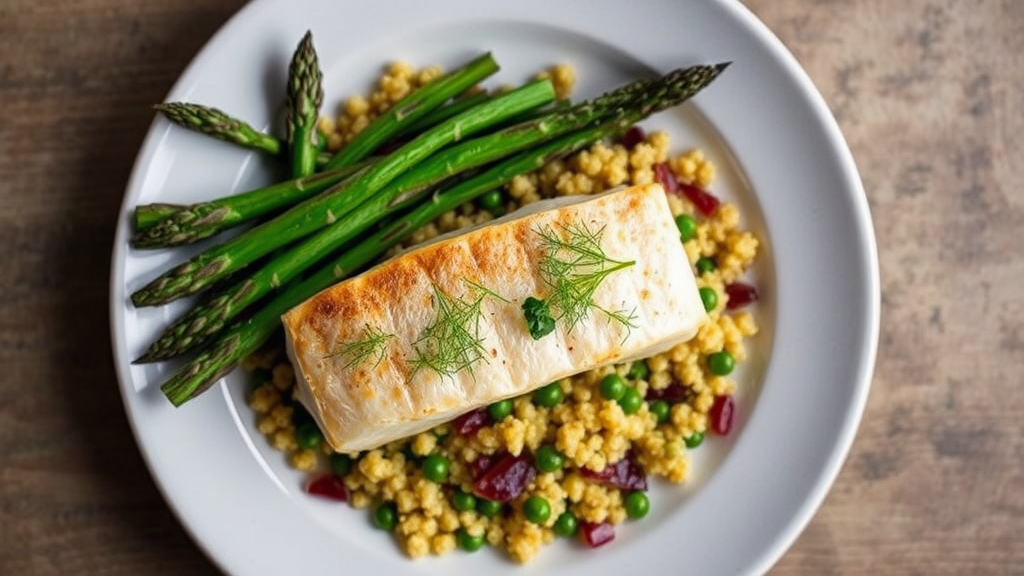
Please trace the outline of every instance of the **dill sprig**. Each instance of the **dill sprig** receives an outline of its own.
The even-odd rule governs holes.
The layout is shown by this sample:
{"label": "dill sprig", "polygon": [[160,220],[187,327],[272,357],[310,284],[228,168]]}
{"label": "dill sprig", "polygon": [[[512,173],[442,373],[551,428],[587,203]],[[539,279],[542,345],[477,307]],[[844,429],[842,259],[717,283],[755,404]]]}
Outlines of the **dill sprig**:
{"label": "dill sprig", "polygon": [[[605,226],[593,230],[583,221],[575,224],[561,225],[565,235],[557,233],[551,226],[534,230],[541,238],[544,255],[539,264],[539,270],[542,281],[549,287],[551,293],[542,302],[555,312],[554,321],[565,321],[567,333],[571,333],[589,314],[591,308],[597,309],[611,321],[617,322],[626,328],[625,340],[636,325],[636,310],[611,310],[594,302],[594,295],[601,284],[609,275],[635,265],[635,261],[621,261],[610,258],[600,245]],[[554,330],[552,326],[542,334],[533,334],[536,339]],[[531,319],[529,310],[524,307],[528,323]]]}
{"label": "dill sprig", "polygon": [[344,355],[348,360],[344,368],[349,368],[359,365],[376,356],[373,367],[377,366],[385,357],[389,341],[394,338],[393,334],[385,333],[378,327],[366,324],[361,337],[357,340],[346,342],[335,352],[324,357],[325,359]]}
{"label": "dill sprig", "polygon": [[473,365],[482,360],[487,363],[484,339],[480,334],[484,300],[491,298],[507,303],[508,301],[484,286],[464,279],[476,294],[474,299],[468,301],[448,294],[434,285],[434,304],[436,315],[434,321],[425,328],[417,341],[413,343],[414,356],[411,360],[412,374],[424,368],[432,370],[443,377],[452,377],[463,369],[473,374]]}

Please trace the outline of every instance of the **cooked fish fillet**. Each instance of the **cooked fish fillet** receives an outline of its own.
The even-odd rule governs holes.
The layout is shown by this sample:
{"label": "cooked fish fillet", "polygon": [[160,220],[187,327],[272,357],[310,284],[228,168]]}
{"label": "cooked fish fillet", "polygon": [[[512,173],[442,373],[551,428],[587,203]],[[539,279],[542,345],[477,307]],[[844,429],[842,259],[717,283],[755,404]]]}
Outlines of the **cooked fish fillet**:
{"label": "cooked fish fillet", "polygon": [[[504,217],[455,235],[448,235],[393,258],[364,273],[328,288],[283,315],[289,355],[296,369],[297,396],[315,418],[333,449],[346,453],[369,449],[425,430],[471,410],[505,398],[521,395],[552,381],[610,363],[648,357],[693,337],[706,315],[663,189],[657,185],[640,185],[593,196],[563,197],[534,203]],[[521,307],[527,297],[545,298],[550,291],[537,266],[546,253],[537,230],[564,231],[566,226],[581,224],[602,232],[601,247],[610,259],[635,262],[634,266],[607,275],[594,294],[593,302],[608,311],[631,310],[635,316],[631,330],[594,308],[572,331],[560,320],[554,332],[536,341],[530,336]],[[480,315],[463,326],[481,341],[483,357],[466,368],[442,374],[428,367],[414,367],[418,348],[424,350],[423,333],[437,318],[440,297],[463,303],[480,302]],[[364,343],[363,354],[357,354],[354,343]],[[496,294],[487,297],[480,287]],[[370,347],[368,336],[378,337]]]}

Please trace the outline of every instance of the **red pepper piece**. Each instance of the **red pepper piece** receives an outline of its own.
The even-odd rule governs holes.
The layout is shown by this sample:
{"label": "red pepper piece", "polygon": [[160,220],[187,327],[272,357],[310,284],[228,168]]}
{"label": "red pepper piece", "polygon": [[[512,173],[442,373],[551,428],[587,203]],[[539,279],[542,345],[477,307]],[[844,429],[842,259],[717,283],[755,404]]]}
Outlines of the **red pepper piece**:
{"label": "red pepper piece", "polygon": [[325,475],[313,480],[307,487],[307,493],[333,500],[340,501],[346,501],[348,497],[348,492],[341,478],[335,475]]}
{"label": "red pepper piece", "polygon": [[474,479],[477,479],[490,469],[495,463],[504,457],[508,453],[500,452],[492,455],[481,455],[477,457],[477,459],[470,463],[470,466]]}
{"label": "red pepper piece", "polygon": [[727,309],[735,309],[740,308],[758,300],[759,296],[757,288],[751,285],[739,282],[735,282],[725,286],[725,291],[728,297]]}
{"label": "red pepper piece", "polygon": [[476,494],[487,499],[505,503],[519,496],[534,478],[536,474],[532,459],[524,453],[517,457],[510,454],[506,454],[488,468],[486,472],[475,482],[474,487]]}
{"label": "red pepper piece", "polygon": [[649,401],[664,400],[671,403],[681,402],[686,399],[686,389],[682,384],[674,383],[663,389],[659,390],[648,388],[644,398]]}
{"label": "red pepper piece", "polygon": [[490,417],[485,406],[462,415],[457,418],[453,421],[453,427],[456,433],[465,436],[470,436],[474,435],[481,429],[490,423]]}
{"label": "red pepper piece", "polygon": [[705,216],[712,216],[717,210],[720,204],[720,200],[716,197],[708,192],[694,185],[679,183],[678,185],[684,196],[691,201],[701,214]]}
{"label": "red pepper piece", "polygon": [[581,468],[580,472],[583,477],[626,490],[647,490],[646,474],[640,465],[634,461],[632,456],[628,455],[614,464],[609,464],[600,472],[595,472],[585,467]]}
{"label": "red pepper piece", "polygon": [[735,403],[732,395],[716,397],[713,405],[709,413],[709,418],[712,431],[719,435],[727,435],[732,428],[735,409]]}
{"label": "red pepper piece", "polygon": [[654,172],[655,178],[668,194],[678,194],[680,185],[673,172],[666,162],[654,164]]}
{"label": "red pepper piece", "polygon": [[631,149],[646,139],[646,136],[644,130],[638,126],[634,125],[627,130],[622,139],[622,143],[627,149]]}
{"label": "red pepper piece", "polygon": [[606,521],[607,522],[593,523],[586,522],[582,523],[581,528],[585,543],[591,548],[596,548],[614,540],[615,536],[615,532],[614,525]]}

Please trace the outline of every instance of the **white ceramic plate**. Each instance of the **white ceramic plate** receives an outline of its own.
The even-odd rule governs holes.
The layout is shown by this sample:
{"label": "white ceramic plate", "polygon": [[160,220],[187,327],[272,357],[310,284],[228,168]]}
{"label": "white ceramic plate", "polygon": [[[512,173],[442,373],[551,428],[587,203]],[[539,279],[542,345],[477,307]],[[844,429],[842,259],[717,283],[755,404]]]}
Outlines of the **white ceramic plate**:
{"label": "white ceramic plate", "polygon": [[669,130],[677,150],[700,145],[718,165],[720,175],[712,191],[741,205],[746,224],[762,241],[762,256],[752,273],[765,297],[755,310],[764,330],[750,344],[750,358],[740,373],[739,414],[729,438],[712,438],[695,454],[692,480],[683,487],[657,487],[649,519],[619,527],[616,542],[595,552],[563,541],[548,547],[527,568],[514,565],[494,550],[409,562],[386,534],[371,529],[365,513],[304,495],[301,479],[254,429],[254,419],[243,399],[244,382],[238,373],[180,410],[170,407],[157,388],[175,366],[134,366],[129,363],[187,303],[156,309],[133,309],[127,295],[190,251],[139,252],[127,249],[131,208],[145,201],[189,202],[247,189],[267,181],[268,168],[261,157],[156,121],[139,154],[124,202],[113,250],[111,297],[113,344],[125,405],[142,451],[167,500],[201,547],[229,574],[387,573],[621,575],[645,568],[676,566],[690,574],[755,574],[765,572],[789,546],[825,496],[851,444],[868,391],[877,338],[879,293],[876,254],[867,205],[851,156],[825,104],[791,55],[743,6],[730,0],[624,2],[620,0],[477,2],[469,0],[371,2],[255,0],[223,27],[190,65],[167,98],[216,105],[259,126],[269,126],[278,113],[288,59],[302,32],[311,27],[323,66],[327,106],[333,106],[348,94],[365,93],[384,63],[400,59],[419,65],[439,63],[449,68],[489,49],[503,67],[497,81],[516,83],[555,62],[570,62],[579,75],[576,97],[590,96],[642,74],[698,63],[734,61],[725,74],[690,104],[654,117],[643,125]]}

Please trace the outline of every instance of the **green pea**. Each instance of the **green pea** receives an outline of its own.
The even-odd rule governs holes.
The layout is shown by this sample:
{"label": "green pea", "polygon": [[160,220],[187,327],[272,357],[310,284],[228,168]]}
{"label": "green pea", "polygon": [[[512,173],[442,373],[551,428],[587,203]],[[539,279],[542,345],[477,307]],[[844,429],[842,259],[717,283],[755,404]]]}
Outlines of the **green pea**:
{"label": "green pea", "polygon": [[458,546],[465,551],[470,552],[474,552],[480,549],[484,545],[485,540],[483,535],[475,536],[471,535],[464,528],[457,531],[456,538]]}
{"label": "green pea", "polygon": [[564,464],[564,457],[557,449],[550,445],[545,444],[539,447],[534,456],[537,468],[543,472],[554,472],[562,468]]}
{"label": "green pea", "polygon": [[635,491],[627,495],[624,502],[624,506],[628,517],[632,519],[640,519],[644,517],[648,514],[650,507],[650,502],[645,492]]}
{"label": "green pea", "polygon": [[375,511],[373,516],[373,520],[376,527],[382,530],[391,531],[395,528],[398,518],[397,511],[394,503],[386,502],[378,506]]}
{"label": "green pea", "polygon": [[731,354],[725,351],[721,351],[709,355],[707,360],[709,368],[713,375],[724,376],[730,374],[733,370],[735,366],[735,361]]}
{"label": "green pea", "polygon": [[298,426],[295,431],[296,441],[300,448],[312,450],[318,448],[323,440],[323,436],[320,430],[314,422],[307,422]]}
{"label": "green pea", "polygon": [[472,510],[476,507],[476,499],[473,495],[458,489],[452,496],[452,504],[455,509],[460,512]]}
{"label": "green pea", "polygon": [[632,364],[627,374],[627,377],[634,380],[644,380],[650,375],[650,371],[645,361],[637,361]]}
{"label": "green pea", "polygon": [[670,406],[666,400],[655,400],[649,404],[649,411],[655,416],[657,424],[663,423],[668,420],[670,413]]}
{"label": "green pea", "polygon": [[434,454],[429,456],[423,460],[421,467],[426,478],[436,483],[442,483],[446,481],[448,477],[450,468],[448,460],[443,456]]}
{"label": "green pea", "polygon": [[560,385],[557,381],[535,390],[533,397],[533,402],[537,405],[548,408],[552,408],[562,402],[564,398],[564,394]]}
{"label": "green pea", "polygon": [[713,258],[707,257],[700,257],[696,263],[696,267],[699,275],[703,275],[716,269],[717,265]]}
{"label": "green pea", "polygon": [[697,232],[697,223],[693,216],[686,214],[681,214],[675,218],[676,225],[680,233],[681,241],[686,242],[694,238]]}
{"label": "green pea", "polygon": [[644,401],[642,396],[638,390],[634,387],[628,387],[623,394],[621,398],[617,401],[625,414],[629,415],[637,413],[642,406]]}
{"label": "green pea", "polygon": [[354,463],[352,457],[346,454],[335,453],[330,456],[330,465],[333,473],[338,476],[342,477],[350,473]]}
{"label": "green pea", "polygon": [[481,195],[477,200],[479,207],[490,212],[495,215],[498,215],[504,212],[505,200],[504,196],[500,190],[491,190]]}
{"label": "green pea", "polygon": [[513,401],[510,399],[506,399],[494,403],[488,406],[488,411],[493,421],[498,422],[502,421],[512,413],[513,407]]}
{"label": "green pea", "polygon": [[579,525],[578,519],[571,512],[565,511],[556,520],[553,529],[556,534],[563,537],[572,537],[577,534]]}
{"label": "green pea", "polygon": [[501,511],[503,505],[499,502],[483,498],[479,498],[476,505],[477,511],[482,515],[489,518],[497,516]]}
{"label": "green pea", "polygon": [[690,449],[694,449],[701,445],[703,441],[705,436],[703,432],[696,432],[691,435],[685,439],[685,443],[686,447]]}
{"label": "green pea", "polygon": [[536,524],[542,524],[549,519],[551,512],[551,508],[549,503],[545,498],[538,496],[531,496],[523,505],[523,513],[527,520]]}
{"label": "green pea", "polygon": [[712,287],[701,287],[699,290],[699,294],[705,309],[708,312],[712,311],[716,306],[718,301],[717,293]]}
{"label": "green pea", "polygon": [[604,398],[617,401],[622,398],[626,391],[627,386],[622,377],[615,373],[611,373],[603,378],[599,386],[601,394]]}

